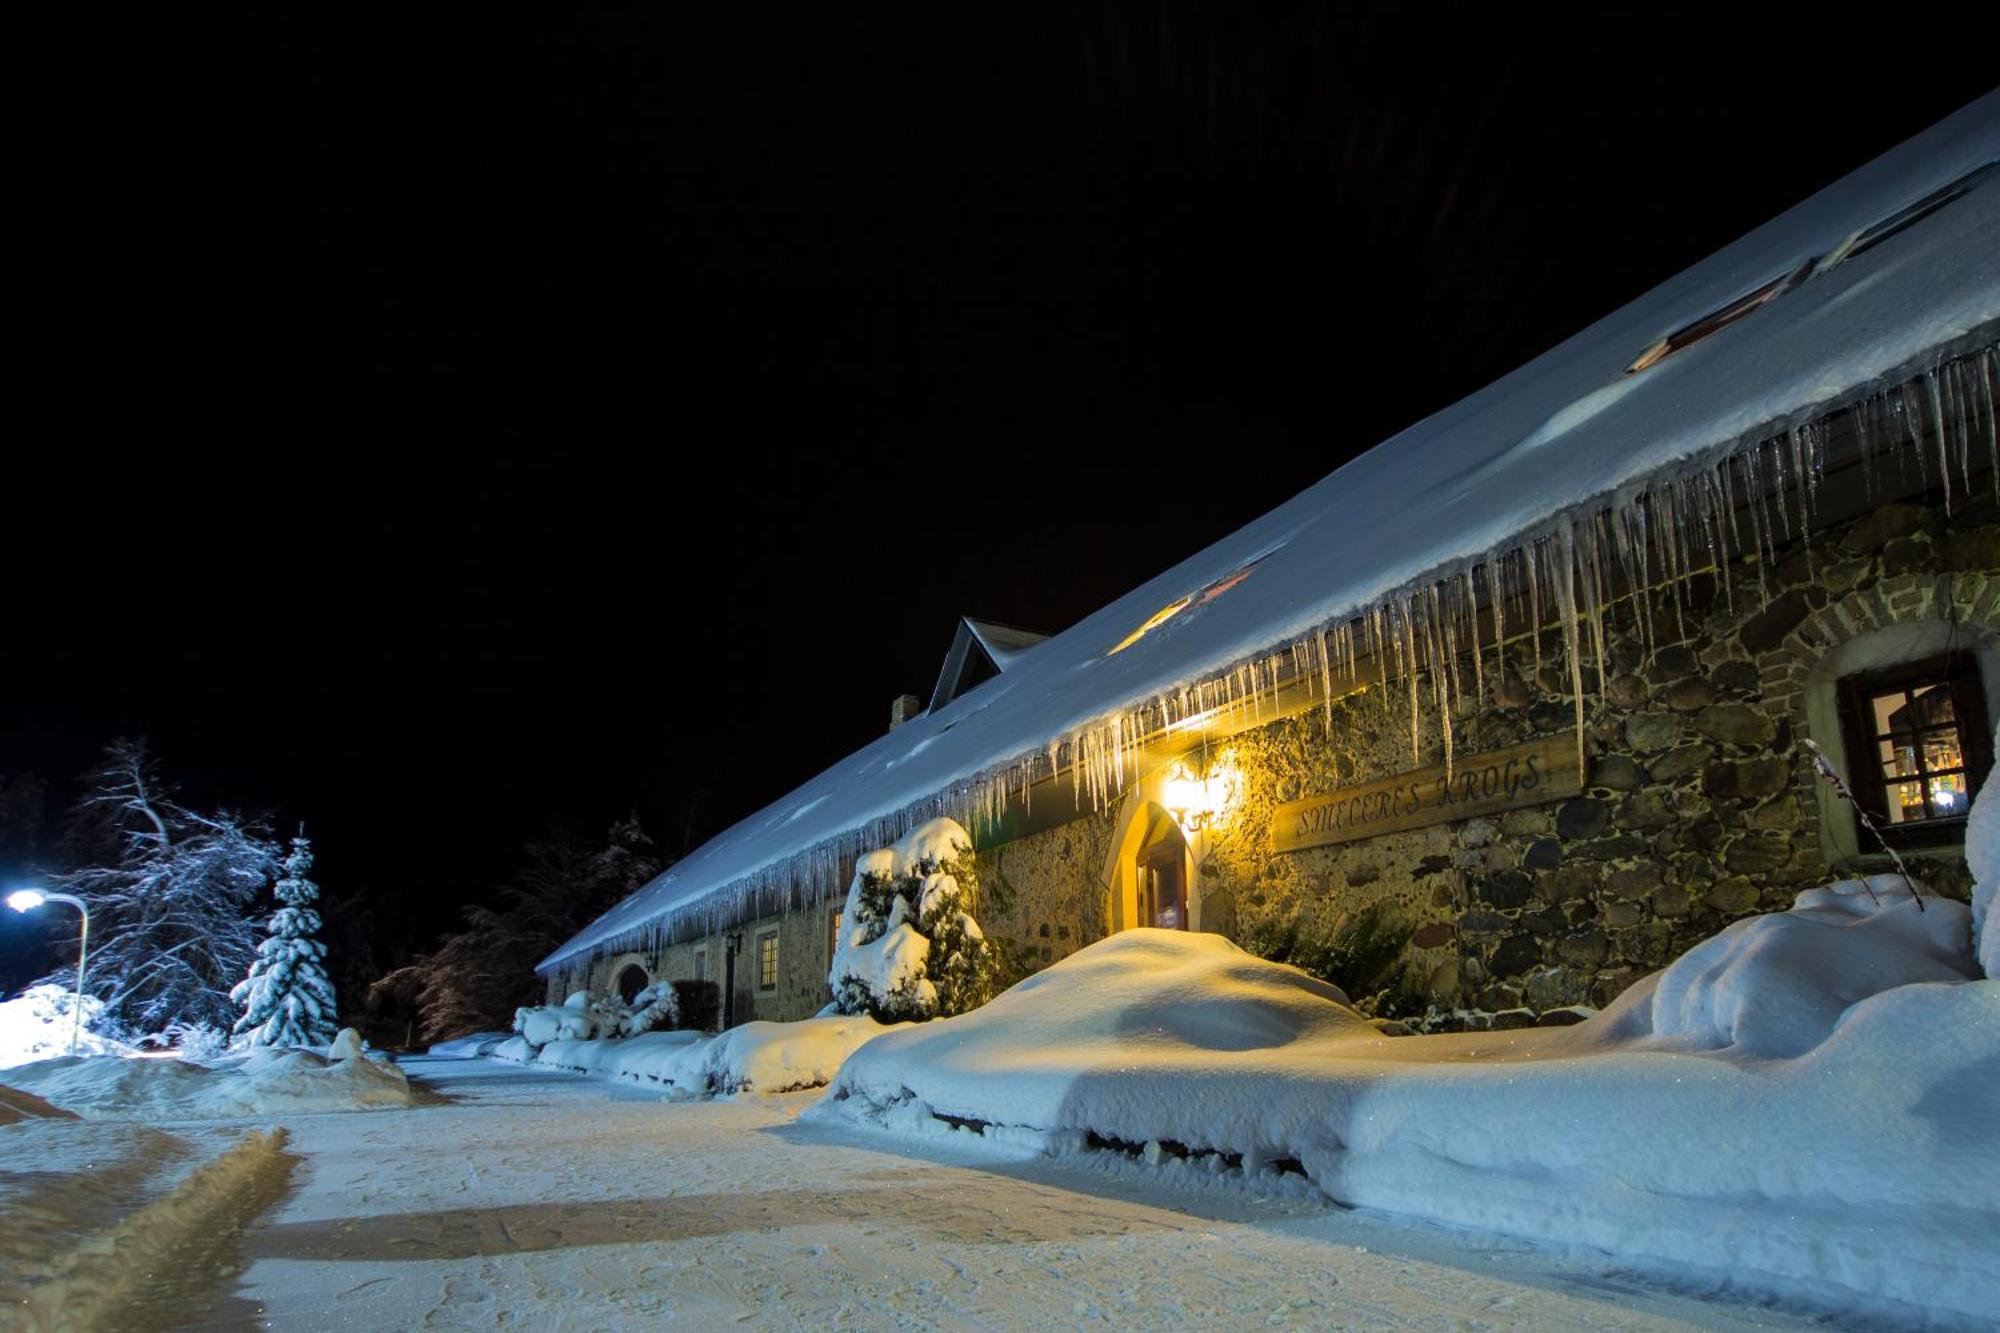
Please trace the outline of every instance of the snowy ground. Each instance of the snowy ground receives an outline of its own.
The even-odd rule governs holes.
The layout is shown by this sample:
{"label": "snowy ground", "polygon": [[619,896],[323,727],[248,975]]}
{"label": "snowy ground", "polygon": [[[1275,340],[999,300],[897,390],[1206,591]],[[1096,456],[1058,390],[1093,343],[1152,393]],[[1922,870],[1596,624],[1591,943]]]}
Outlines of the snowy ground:
{"label": "snowy ground", "polygon": [[1808,1316],[1715,1301],[1649,1284],[1602,1261],[1336,1209],[1302,1198],[1265,1200],[1193,1184],[1173,1186],[1137,1167],[1048,1162],[977,1142],[899,1145],[871,1132],[795,1120],[816,1094],[671,1103],[639,1088],[479,1060],[412,1060],[407,1070],[450,1101],[389,1114],[286,1117],[295,1189],[241,1236],[241,1278],[199,1302],[169,1293],[151,1308],[125,1311],[121,1327],[617,1329],[745,1323],[753,1327],[1328,1327],[1530,1329],[1825,1327]]}

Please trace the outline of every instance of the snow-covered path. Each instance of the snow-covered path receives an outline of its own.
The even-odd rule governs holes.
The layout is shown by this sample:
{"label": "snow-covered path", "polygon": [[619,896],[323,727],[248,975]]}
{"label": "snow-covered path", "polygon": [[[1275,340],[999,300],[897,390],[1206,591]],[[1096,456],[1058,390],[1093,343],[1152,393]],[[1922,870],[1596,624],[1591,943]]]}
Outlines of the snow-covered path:
{"label": "snow-covered path", "polygon": [[616,1329],[678,1326],[988,1328],[1048,1327],[1721,1328],[1805,1326],[1805,1319],[1663,1291],[1600,1263],[1294,1201],[1280,1202],[1161,1182],[1135,1167],[1098,1170],[1015,1156],[978,1143],[905,1145],[794,1118],[813,1096],[667,1104],[639,1089],[479,1061],[410,1060],[407,1070],[451,1102],[388,1113],[291,1117],[296,1189],[243,1238],[249,1266],[232,1290],[189,1322],[203,1327]]}

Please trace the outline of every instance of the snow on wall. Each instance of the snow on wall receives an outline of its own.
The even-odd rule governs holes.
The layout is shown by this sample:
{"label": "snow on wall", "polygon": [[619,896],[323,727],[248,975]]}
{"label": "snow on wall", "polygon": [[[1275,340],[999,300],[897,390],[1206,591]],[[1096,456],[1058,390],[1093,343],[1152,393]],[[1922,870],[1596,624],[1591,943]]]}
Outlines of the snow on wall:
{"label": "snow on wall", "polygon": [[[1651,344],[1769,282],[1838,253],[1860,231],[2000,158],[2000,92],[1978,101],[1471,397],[1395,436],[1283,505],[1010,662],[1004,675],[877,740],[703,846],[552,952],[539,971],[615,949],[659,943],[680,928],[717,926],[733,912],[779,910],[796,887],[823,898],[841,891],[843,862],[940,813],[976,826],[1037,781],[1065,771],[1095,800],[1109,799],[1129,778],[1129,760],[1141,738],[1204,713],[1257,707],[1288,673],[1332,679],[1364,657],[1388,662],[1414,692],[1422,666],[1436,665],[1423,689],[1459,692],[1463,654],[1475,691],[1483,685],[1473,626],[1482,607],[1516,626],[1557,623],[1572,640],[1599,620],[1604,579],[1615,569],[1655,583],[1724,556],[1773,547],[1810,524],[1828,413],[1854,407],[1865,451],[1936,440],[1938,457],[1917,459],[1962,491],[2000,452],[1993,405],[2000,377],[2000,173],[1987,172],[1965,196],[1846,261],[1824,266],[1751,315],[1633,375],[1625,370]],[[1748,532],[1734,514],[1747,501]]]}

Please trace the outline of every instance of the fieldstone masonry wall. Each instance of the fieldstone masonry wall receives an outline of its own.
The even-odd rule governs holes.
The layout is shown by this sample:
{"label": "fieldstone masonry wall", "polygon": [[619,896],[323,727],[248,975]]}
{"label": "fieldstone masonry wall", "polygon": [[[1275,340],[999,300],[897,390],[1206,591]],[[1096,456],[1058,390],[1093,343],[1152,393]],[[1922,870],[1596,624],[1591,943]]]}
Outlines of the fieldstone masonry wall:
{"label": "fieldstone masonry wall", "polygon": [[[1584,662],[1589,773],[1585,793],[1564,803],[1284,855],[1269,851],[1270,817],[1276,803],[1413,768],[1406,695],[1395,684],[1336,702],[1330,722],[1313,712],[1239,737],[1234,758],[1246,777],[1244,806],[1203,868],[1205,893],[1230,895],[1241,934],[1296,918],[1321,931],[1366,905],[1385,904],[1413,931],[1399,990],[1387,1007],[1513,1011],[1513,1022],[1571,1003],[1600,1004],[1736,917],[1786,907],[1800,888],[1861,866],[1825,864],[1812,771],[1804,748],[1806,691],[1816,663],[1837,644],[1889,624],[1931,619],[1990,630],[2000,626],[2000,530],[1990,501],[1950,517],[1917,505],[1889,505],[1784,557],[1768,573],[1768,601],[1751,561],[1730,570],[1734,607],[1713,576],[1655,595],[1650,650],[1634,602],[1623,603],[1607,628],[1610,673],[1599,690],[1597,663]],[[1508,645],[1506,670],[1487,679],[1498,704],[1454,721],[1461,754],[1568,731],[1575,717],[1560,642],[1544,635],[1537,668],[1532,637]],[[1933,890],[1964,897],[1969,881],[1956,853],[1909,858]],[[1436,717],[1425,707],[1423,764],[1441,760]]]}

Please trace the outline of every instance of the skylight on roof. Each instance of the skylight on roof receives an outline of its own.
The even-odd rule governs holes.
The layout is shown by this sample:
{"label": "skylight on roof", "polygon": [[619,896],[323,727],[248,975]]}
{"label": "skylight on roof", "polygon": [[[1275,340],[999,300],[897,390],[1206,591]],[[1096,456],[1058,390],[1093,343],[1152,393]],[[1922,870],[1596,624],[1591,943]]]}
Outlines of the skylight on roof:
{"label": "skylight on roof", "polygon": [[1195,592],[1181,598],[1156,612],[1109,650],[1106,655],[1114,655],[1124,650],[1183,611],[1206,604],[1242,582],[1270,552],[1266,552]]}
{"label": "skylight on roof", "polygon": [[1811,260],[1667,335],[1648,347],[1626,370],[1627,375],[1644,371],[1672,354],[1745,318],[1801,281],[1813,270]]}

